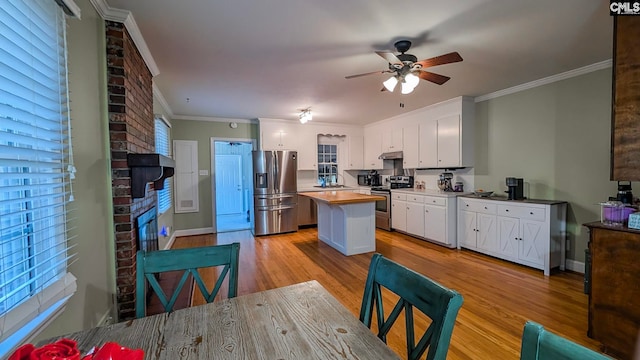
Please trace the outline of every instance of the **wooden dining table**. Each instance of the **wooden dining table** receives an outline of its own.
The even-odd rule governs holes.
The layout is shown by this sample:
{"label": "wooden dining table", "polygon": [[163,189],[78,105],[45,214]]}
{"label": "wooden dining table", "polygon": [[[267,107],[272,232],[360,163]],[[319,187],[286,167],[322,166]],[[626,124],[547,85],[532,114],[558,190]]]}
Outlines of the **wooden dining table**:
{"label": "wooden dining table", "polygon": [[68,338],[76,340],[81,353],[85,353],[95,346],[100,346],[107,342],[116,342],[125,347],[144,350],[146,359],[364,359],[400,359],[397,355],[379,339],[316,281],[311,281],[259,292],[207,304],[91,329],[46,340],[37,345],[55,341],[60,338]]}

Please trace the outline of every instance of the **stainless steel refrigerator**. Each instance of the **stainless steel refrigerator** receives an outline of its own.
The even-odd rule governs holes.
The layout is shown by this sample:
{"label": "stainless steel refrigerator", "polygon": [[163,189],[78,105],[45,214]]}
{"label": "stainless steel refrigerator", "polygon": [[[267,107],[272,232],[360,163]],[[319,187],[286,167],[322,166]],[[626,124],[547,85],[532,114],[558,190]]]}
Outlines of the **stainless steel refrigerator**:
{"label": "stainless steel refrigerator", "polygon": [[253,151],[254,193],[254,234],[255,236],[297,231],[297,151]]}

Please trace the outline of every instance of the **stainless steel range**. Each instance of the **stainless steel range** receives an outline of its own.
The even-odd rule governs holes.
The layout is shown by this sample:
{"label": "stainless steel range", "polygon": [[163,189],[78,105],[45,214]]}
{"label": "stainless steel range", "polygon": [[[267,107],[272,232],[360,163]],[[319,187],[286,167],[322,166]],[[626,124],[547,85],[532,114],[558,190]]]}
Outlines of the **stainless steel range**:
{"label": "stainless steel range", "polygon": [[389,186],[375,187],[371,187],[371,194],[385,197],[385,200],[380,200],[376,201],[375,206],[376,227],[389,231],[391,230],[391,218],[392,214],[391,209],[391,189],[408,188],[413,188],[414,180],[413,176],[391,176],[389,179]]}

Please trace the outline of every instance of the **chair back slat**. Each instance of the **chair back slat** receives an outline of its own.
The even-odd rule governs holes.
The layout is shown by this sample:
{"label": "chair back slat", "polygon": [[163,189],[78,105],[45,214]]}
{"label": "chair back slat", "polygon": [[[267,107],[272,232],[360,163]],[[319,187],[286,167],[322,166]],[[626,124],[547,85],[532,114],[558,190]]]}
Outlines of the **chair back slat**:
{"label": "chair back slat", "polygon": [[[427,351],[426,360],[445,359],[447,354],[451,336],[457,315],[463,301],[462,296],[455,291],[448,289],[424,276],[399,264],[385,258],[380,254],[374,254],[370,265],[364,293],[360,315],[360,319],[367,327],[371,327],[372,316],[375,310],[378,326],[378,337],[386,342],[387,335],[401,312],[405,310],[405,323],[407,339],[407,358],[411,360],[419,359]],[[415,345],[414,307],[431,319],[431,323],[421,336],[419,341]],[[381,287],[386,288],[401,298],[385,319]]]}
{"label": "chair back slat", "polygon": [[[147,252],[140,250],[137,254],[136,314],[136,318],[145,316],[146,304],[146,283],[148,282],[152,291],[156,293],[165,311],[169,312],[173,310],[180,293],[189,279],[193,279],[204,298],[206,302],[212,302],[219,293],[225,278],[228,278],[228,298],[237,296],[239,256],[239,242],[233,244]],[[182,275],[168,300],[155,275],[170,271],[182,271]],[[198,270],[199,268],[224,266],[210,292]]]}

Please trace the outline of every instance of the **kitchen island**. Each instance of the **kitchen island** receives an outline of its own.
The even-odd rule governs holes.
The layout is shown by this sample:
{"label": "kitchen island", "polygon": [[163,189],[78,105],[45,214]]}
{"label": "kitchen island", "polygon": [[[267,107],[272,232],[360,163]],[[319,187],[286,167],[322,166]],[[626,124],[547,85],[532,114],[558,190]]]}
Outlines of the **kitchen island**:
{"label": "kitchen island", "polygon": [[318,229],[318,238],[345,255],[352,255],[375,251],[375,201],[384,200],[382,196],[367,195],[345,191],[321,191],[319,192],[306,192],[298,193],[299,196],[306,196],[311,198],[317,203]]}

